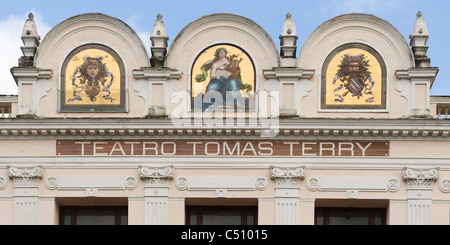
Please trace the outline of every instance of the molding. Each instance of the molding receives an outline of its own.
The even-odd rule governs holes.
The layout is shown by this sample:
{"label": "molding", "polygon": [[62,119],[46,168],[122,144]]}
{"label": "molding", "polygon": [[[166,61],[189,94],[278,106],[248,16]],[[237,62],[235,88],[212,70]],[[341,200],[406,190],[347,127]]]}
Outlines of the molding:
{"label": "molding", "polygon": [[266,79],[277,79],[281,81],[287,81],[294,82],[300,79],[309,79],[313,77],[316,70],[312,69],[295,68],[279,67],[274,67],[273,69],[269,70],[262,70],[263,74]]}
{"label": "molding", "polygon": [[168,80],[169,79],[174,79],[176,80],[182,77],[182,72],[174,69],[166,68],[157,68],[147,67],[143,67],[140,69],[136,69],[132,71],[133,76],[137,79],[142,79],[150,81],[159,82],[164,82]]}
{"label": "molding", "polygon": [[268,185],[268,181],[265,177],[261,176],[257,177],[253,176],[188,176],[190,177],[183,176],[179,176],[175,181],[175,185],[180,191],[191,190],[238,190],[242,191],[249,190],[247,191],[256,190],[261,191],[266,189]]}
{"label": "molding", "polygon": [[310,177],[306,182],[306,186],[308,190],[313,191],[346,191],[347,193],[350,191],[386,191],[395,192],[399,190],[400,186],[400,182],[397,178],[374,177],[362,177],[344,176],[340,177],[328,176],[321,177]]}
{"label": "molding", "polygon": [[47,169],[80,169],[80,165],[84,169],[137,169],[139,165],[158,166],[171,165],[177,168],[190,169],[194,170],[203,169],[219,169],[228,168],[248,170],[257,169],[269,169],[275,161],[279,166],[294,167],[300,162],[304,163],[305,168],[312,170],[390,170],[401,171],[405,165],[416,168],[428,168],[431,166],[436,167],[443,171],[450,171],[450,167],[448,158],[437,158],[381,157],[292,157],[288,156],[284,157],[237,156],[223,157],[194,156],[190,157],[168,156],[110,156],[106,158],[103,156],[59,156],[47,157],[29,156],[25,157],[15,156],[9,157],[0,157],[0,169],[7,168],[8,164],[21,165],[31,164],[36,165],[42,165]]}
{"label": "molding", "polygon": [[138,183],[137,178],[133,176],[74,176],[51,176],[46,179],[45,184],[46,188],[50,190],[60,190],[97,189],[120,190],[126,189],[131,190],[136,188]]}
{"label": "molding", "polygon": [[448,137],[450,132],[450,120],[422,119],[334,119],[331,125],[328,119],[308,118],[294,119],[278,119],[278,125],[276,129],[250,123],[250,119],[246,119],[241,125],[228,125],[224,122],[223,126],[218,125],[210,126],[199,124],[193,119],[186,119],[182,125],[174,125],[170,119],[102,119],[101,128],[97,119],[60,119],[54,118],[34,120],[15,118],[17,119],[0,119],[4,123],[0,131],[0,139],[66,139],[81,139],[85,140],[94,139],[98,140],[105,139],[143,138],[148,136],[161,138],[166,137],[173,139],[173,137],[191,137],[211,138],[235,136],[248,138],[253,137],[260,137],[266,133],[274,132],[278,138],[287,137],[311,137],[315,139],[343,137],[362,138],[372,140],[379,138],[384,140],[429,139],[436,139],[441,140]]}

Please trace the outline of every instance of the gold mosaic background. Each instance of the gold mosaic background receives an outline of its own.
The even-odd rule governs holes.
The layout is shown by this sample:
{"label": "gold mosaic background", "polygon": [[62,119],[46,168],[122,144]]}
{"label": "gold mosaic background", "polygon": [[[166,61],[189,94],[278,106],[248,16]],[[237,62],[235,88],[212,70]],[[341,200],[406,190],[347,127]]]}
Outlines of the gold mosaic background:
{"label": "gold mosaic background", "polygon": [[[66,87],[65,96],[65,101],[66,105],[120,105],[121,101],[120,87],[120,83],[121,75],[119,65],[115,59],[107,52],[99,49],[87,49],[80,52],[74,56],[67,66],[65,73],[66,74],[65,81],[65,89]],[[82,101],[75,101],[69,102],[69,99],[73,98],[73,91],[78,89],[72,86],[73,73],[75,72],[76,68],[82,65],[84,61],[83,56],[97,57],[99,56],[103,57],[102,63],[105,63],[108,70],[110,72],[114,75],[114,80],[112,85],[109,90],[111,91],[110,97],[116,100],[112,101],[103,99],[103,95],[108,94],[105,92],[100,92],[96,97],[97,101],[92,102],[84,91],[78,94],[82,97]],[[106,86],[111,82],[111,76],[108,76],[105,85]],[[79,80],[77,77],[76,83],[79,87]],[[76,76],[80,76],[79,72]]]}

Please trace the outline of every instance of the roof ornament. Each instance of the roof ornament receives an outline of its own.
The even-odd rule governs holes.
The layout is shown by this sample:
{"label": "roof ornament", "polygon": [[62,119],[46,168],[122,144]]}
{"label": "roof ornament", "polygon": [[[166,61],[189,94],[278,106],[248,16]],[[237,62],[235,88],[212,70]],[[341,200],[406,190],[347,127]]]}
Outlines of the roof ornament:
{"label": "roof ornament", "polygon": [[426,54],[429,47],[426,45],[429,37],[427,26],[425,20],[421,11],[419,11],[416,16],[417,16],[414,25],[412,34],[410,36],[410,45],[412,48],[414,55],[416,67],[430,67],[430,58],[428,58]]}
{"label": "roof ornament", "polygon": [[152,67],[156,67],[158,68],[163,66],[167,51],[169,37],[166,34],[163,18],[163,16],[159,13],[156,20],[155,21],[152,33],[150,37],[152,43],[151,52],[152,52],[151,65]]}
{"label": "roof ornament", "polygon": [[35,22],[33,13],[30,13],[27,20],[25,22],[21,37],[24,45],[21,48],[23,55],[19,60],[19,67],[32,67],[33,65],[34,57],[37,49],[40,43],[40,36],[38,35],[37,26]]}
{"label": "roof ornament", "polygon": [[298,37],[296,31],[294,20],[292,18],[292,14],[287,12],[286,17],[284,23],[282,32],[279,38],[280,38],[281,55],[282,61],[282,66],[286,66],[290,67],[293,66],[295,67],[296,62],[294,61],[296,57],[296,52],[297,48],[296,44]]}

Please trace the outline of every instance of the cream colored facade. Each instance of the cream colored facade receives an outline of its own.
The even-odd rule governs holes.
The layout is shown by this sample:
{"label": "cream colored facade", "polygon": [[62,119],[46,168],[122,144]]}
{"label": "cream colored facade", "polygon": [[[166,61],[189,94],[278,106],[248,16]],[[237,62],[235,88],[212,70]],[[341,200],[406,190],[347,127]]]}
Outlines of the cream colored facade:
{"label": "cream colored facade", "polygon": [[[24,54],[19,65],[10,69],[19,87],[19,96],[1,96],[0,145],[0,224],[59,225],[60,206],[127,206],[129,225],[186,225],[186,206],[257,206],[259,225],[314,225],[316,207],[385,208],[387,225],[450,225],[450,137],[450,121],[445,120],[449,98],[430,96],[430,90],[439,69],[431,66],[426,55],[428,34],[423,16],[418,14],[409,43],[396,28],[386,21],[370,14],[349,14],[338,16],[323,23],[309,35],[302,47],[297,47],[297,32],[293,18],[288,13],[280,36],[281,50],[261,26],[246,17],[228,13],[217,13],[201,17],[188,24],[173,40],[169,48],[162,16],[158,16],[151,37],[153,47],[145,47],[139,37],[128,25],[111,16],[89,13],[72,17],[58,24],[40,41],[31,15],[25,24],[22,49]],[[189,93],[194,74],[191,70],[197,56],[206,48],[221,44],[229,44],[244,49],[255,65],[256,110],[226,110],[219,121],[207,121],[207,112],[191,110]],[[65,111],[61,101],[63,63],[74,49],[91,44],[106,46],[116,52],[124,64],[125,90],[125,110],[117,112],[81,111]],[[349,44],[365,45],[379,54],[386,66],[385,103],[383,108],[345,108],[325,109],[321,107],[323,66],[329,54],[337,48]],[[182,142],[197,150],[176,154]],[[239,148],[234,149],[230,142],[240,142]]]}

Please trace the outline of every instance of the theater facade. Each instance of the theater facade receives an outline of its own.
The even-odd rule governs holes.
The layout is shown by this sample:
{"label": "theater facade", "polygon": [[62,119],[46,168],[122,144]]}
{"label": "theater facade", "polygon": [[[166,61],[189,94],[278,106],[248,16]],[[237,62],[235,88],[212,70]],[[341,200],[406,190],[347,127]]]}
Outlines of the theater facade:
{"label": "theater facade", "polygon": [[[18,95],[0,95],[0,225],[64,225],[97,224],[136,225],[204,225],[221,224],[244,225],[450,225],[450,121],[446,120],[450,104],[450,97],[429,95],[438,72],[427,55],[428,29],[424,18],[419,11],[408,40],[389,22],[371,14],[353,13],[337,16],[321,24],[310,34],[297,32],[294,20],[295,13],[280,16],[279,46],[261,26],[247,17],[230,13],[215,13],[201,17],[187,24],[172,40],[169,46],[163,16],[156,16],[151,36],[151,47],[146,47],[135,31],[119,19],[100,13],[81,14],[62,21],[41,40],[32,13],[24,24],[22,56],[11,72],[18,86]],[[307,37],[302,46],[297,46],[299,35]]]}

